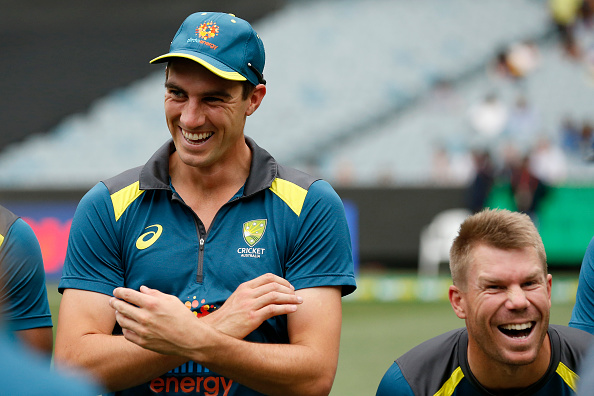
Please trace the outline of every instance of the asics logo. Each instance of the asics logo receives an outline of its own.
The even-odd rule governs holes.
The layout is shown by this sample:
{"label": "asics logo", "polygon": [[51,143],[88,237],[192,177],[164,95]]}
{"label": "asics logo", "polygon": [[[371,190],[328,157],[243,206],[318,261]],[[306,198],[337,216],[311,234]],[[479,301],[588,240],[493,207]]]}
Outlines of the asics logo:
{"label": "asics logo", "polygon": [[161,235],[163,228],[160,224],[156,224],[146,227],[145,230],[155,227],[156,229],[148,231],[143,234],[137,239],[136,244],[137,249],[142,250],[147,248],[154,244]]}

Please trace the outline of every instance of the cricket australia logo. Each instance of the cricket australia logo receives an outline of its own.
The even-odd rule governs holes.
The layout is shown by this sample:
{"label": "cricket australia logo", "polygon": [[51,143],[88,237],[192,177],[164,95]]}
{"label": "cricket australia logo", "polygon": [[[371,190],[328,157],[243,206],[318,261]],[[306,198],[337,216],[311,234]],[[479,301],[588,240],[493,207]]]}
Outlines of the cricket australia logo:
{"label": "cricket australia logo", "polygon": [[259,220],[251,220],[243,224],[243,237],[246,243],[251,247],[257,244],[263,236],[266,230],[267,220],[263,219]]}
{"label": "cricket australia logo", "polygon": [[267,224],[267,219],[261,219],[259,220],[251,220],[244,223],[242,231],[244,240],[249,247],[241,247],[237,249],[237,253],[242,257],[246,258],[246,257],[259,259],[265,252],[266,248],[260,247],[259,248],[253,247],[263,238]]}

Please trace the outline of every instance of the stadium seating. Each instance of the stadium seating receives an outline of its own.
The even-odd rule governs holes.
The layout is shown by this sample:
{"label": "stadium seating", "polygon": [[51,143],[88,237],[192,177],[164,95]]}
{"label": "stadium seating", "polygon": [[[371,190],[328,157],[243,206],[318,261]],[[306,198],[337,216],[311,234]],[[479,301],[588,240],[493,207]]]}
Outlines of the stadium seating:
{"label": "stadium seating", "polygon": [[[247,123],[246,132],[281,161],[297,167],[314,171],[334,183],[349,162],[352,183],[365,186],[387,181],[405,186],[432,183],[432,161],[436,146],[443,147],[459,159],[461,169],[468,168],[468,158],[464,155],[469,139],[469,130],[465,116],[467,105],[481,97],[494,83],[484,71],[501,47],[524,39],[544,38],[551,28],[545,2],[532,0],[487,0],[477,3],[470,0],[429,0],[416,2],[354,0],[350,1],[295,2],[260,21],[256,27],[266,46],[268,92],[263,104]],[[72,115],[46,134],[31,137],[28,141],[11,147],[0,155],[0,187],[9,188],[77,188],[90,186],[100,179],[144,162],[168,136],[162,112],[163,70],[159,66],[154,74],[98,100],[88,113]],[[552,44],[542,50],[543,65],[525,84],[524,89],[546,117],[543,121],[552,126],[561,118],[563,106],[570,106],[580,115],[593,100],[591,88],[586,88],[577,65],[568,65]],[[445,110],[436,103],[434,87],[442,81],[451,81],[461,101],[456,108]],[[517,91],[517,86],[497,85],[502,97],[511,98]],[[461,173],[451,182],[462,184],[470,177]],[[571,95],[550,92],[576,92]]]}

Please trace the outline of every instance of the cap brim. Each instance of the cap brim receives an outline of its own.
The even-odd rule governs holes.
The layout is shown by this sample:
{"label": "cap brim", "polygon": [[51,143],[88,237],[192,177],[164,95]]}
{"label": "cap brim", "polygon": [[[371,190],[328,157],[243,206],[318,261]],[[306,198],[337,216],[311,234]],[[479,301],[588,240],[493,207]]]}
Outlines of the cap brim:
{"label": "cap brim", "polygon": [[[180,52],[174,52],[162,55],[151,60],[150,63],[161,63],[166,61],[171,58],[183,58],[192,60],[200,64],[209,70],[213,73],[223,78],[228,80],[239,81],[245,81],[248,79],[236,71],[228,70],[223,70],[220,68],[225,66],[216,61],[212,60],[210,62],[206,60],[191,54]],[[212,65],[216,63],[221,65],[219,67]]]}

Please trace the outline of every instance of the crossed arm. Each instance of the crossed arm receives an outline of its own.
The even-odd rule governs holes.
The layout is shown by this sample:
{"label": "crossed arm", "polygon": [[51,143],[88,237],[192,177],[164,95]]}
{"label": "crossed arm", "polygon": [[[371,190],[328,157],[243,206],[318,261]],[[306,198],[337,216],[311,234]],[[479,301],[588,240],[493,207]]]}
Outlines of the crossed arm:
{"label": "crossed arm", "polygon": [[[326,395],[330,392],[337,366],[341,323],[341,295],[339,287],[324,287],[305,289],[295,292],[287,281],[271,274],[267,274],[241,285],[220,309],[199,320],[175,297],[144,287],[139,291],[119,288],[114,291],[115,298],[95,293],[70,289],[65,291],[61,304],[56,343],[56,361],[84,367],[111,389],[123,389],[149,381],[191,359],[216,372],[263,393],[274,395]],[[269,318],[288,313],[288,327],[290,344],[265,344],[248,342],[241,339]],[[110,336],[116,319],[124,330],[124,336]]]}

